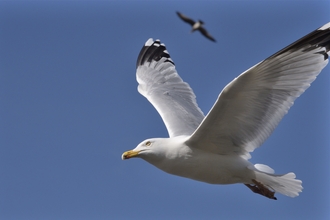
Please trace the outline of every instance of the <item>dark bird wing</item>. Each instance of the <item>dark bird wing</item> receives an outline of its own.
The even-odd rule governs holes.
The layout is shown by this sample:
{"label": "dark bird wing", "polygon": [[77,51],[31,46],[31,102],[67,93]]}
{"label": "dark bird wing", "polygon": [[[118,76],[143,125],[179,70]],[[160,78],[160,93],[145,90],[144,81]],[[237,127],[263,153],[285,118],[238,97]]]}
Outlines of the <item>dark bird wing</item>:
{"label": "dark bird wing", "polygon": [[179,17],[185,22],[191,24],[189,25],[194,25],[196,22],[188,17],[179,12],[176,12]]}
{"label": "dark bird wing", "polygon": [[207,32],[205,28],[201,27],[200,26],[199,30],[204,36],[214,42],[216,42],[216,40]]}

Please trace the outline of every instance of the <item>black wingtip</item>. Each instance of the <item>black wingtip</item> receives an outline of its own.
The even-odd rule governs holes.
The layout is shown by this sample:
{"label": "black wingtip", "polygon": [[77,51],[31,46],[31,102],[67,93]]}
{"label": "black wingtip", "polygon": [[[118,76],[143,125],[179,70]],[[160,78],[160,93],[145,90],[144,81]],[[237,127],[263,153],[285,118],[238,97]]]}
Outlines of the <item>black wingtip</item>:
{"label": "black wingtip", "polygon": [[174,66],[174,63],[170,57],[169,53],[168,53],[164,44],[159,41],[161,40],[156,40],[154,41],[151,37],[145,44],[142,48],[138,56],[137,62],[136,64],[136,68],[138,68],[138,66],[142,65],[146,62],[150,62],[153,60],[158,61],[162,58],[164,57],[167,59],[163,62],[169,62],[173,64]]}
{"label": "black wingtip", "polygon": [[303,51],[307,51],[314,50],[315,48],[319,48],[322,47],[326,50],[317,53],[321,54],[324,56],[324,60],[327,60],[329,57],[328,53],[330,50],[330,22],[310,33],[298,40],[283,49],[271,56],[272,57],[274,57],[284,53],[291,50],[296,50],[303,49]]}

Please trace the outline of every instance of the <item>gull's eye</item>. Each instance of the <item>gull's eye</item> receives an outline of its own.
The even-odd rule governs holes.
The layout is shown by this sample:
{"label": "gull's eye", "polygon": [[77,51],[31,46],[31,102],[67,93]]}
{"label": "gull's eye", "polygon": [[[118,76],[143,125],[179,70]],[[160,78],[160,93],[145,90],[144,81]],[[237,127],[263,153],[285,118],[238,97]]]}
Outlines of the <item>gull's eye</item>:
{"label": "gull's eye", "polygon": [[151,142],[149,141],[148,141],[144,144],[147,146],[151,146]]}

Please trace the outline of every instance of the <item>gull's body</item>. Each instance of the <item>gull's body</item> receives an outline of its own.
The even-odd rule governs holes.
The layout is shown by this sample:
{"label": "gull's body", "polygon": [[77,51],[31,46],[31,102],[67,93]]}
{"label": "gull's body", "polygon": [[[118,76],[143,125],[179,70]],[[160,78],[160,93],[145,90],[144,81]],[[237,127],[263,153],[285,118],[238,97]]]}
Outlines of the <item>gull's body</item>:
{"label": "gull's body", "polygon": [[[247,182],[255,178],[254,172],[246,167],[253,167],[253,164],[241,157],[215,154],[195,148],[196,147],[186,145],[185,143],[189,137],[185,136],[179,136],[174,138],[158,139],[157,143],[167,147],[162,148],[162,153],[152,157],[147,156],[145,157],[141,153],[141,157],[155,166],[164,171],[171,174],[213,184],[229,184]],[[163,155],[167,156],[165,161]],[[194,172],[185,172],[189,170]],[[185,164],[181,162],[185,160]],[[205,161],[209,161],[206,164]]]}
{"label": "gull's body", "polygon": [[248,161],[251,152],[266,140],[293,104],[294,100],[304,92],[328,63],[330,44],[330,22],[247,70],[232,81],[222,91],[209,113],[205,116],[197,105],[195,96],[189,85],[182,80],[176,71],[174,63],[164,45],[158,40],[154,41],[150,39],[146,42],[139,55],[137,62],[137,71],[138,91],[150,101],[160,114],[168,130],[170,138],[154,138],[143,141],[133,150],[125,152],[121,158],[125,159],[139,157],[168,173],[212,184],[224,184],[243,183],[253,191],[272,199],[276,199],[273,193],[277,192],[292,197],[298,196],[302,189],[301,181],[296,179],[295,173],[288,173],[284,175],[276,175],[272,169],[266,165],[258,164],[254,165]]}
{"label": "gull's body", "polygon": [[204,22],[200,20],[196,21],[195,21],[179,12],[177,12],[177,15],[185,22],[191,25],[192,27],[191,32],[193,32],[197,30],[200,31],[201,34],[210,40],[214,42],[216,42],[216,41],[207,31],[203,26]]}

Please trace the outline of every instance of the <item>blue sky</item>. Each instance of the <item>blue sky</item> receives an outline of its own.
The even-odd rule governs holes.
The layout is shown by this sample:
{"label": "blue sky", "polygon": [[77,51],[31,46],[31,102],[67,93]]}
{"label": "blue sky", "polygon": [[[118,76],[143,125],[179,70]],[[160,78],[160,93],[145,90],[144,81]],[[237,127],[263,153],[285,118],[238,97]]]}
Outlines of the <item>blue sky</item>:
{"label": "blue sky", "polygon": [[[200,107],[206,114],[211,107],[224,86],[243,71],[308,33],[330,21],[329,12],[330,1],[314,1],[196,1],[192,3],[187,1],[76,1],[45,2],[1,1],[0,6],[0,152],[0,219],[209,219],[326,219],[330,217],[329,168],[330,151],[329,144],[330,114],[330,66],[326,67],[312,85],[296,102],[269,139],[252,154],[251,162],[268,164],[278,173],[294,172],[303,182],[304,191],[294,199],[277,194],[278,201],[274,201],[253,193],[243,185],[211,185],[166,174],[140,159],[121,161],[121,153],[133,148],[144,139],[152,137],[167,137],[167,132],[159,115],[149,102],[137,92],[137,83],[135,79],[135,63],[140,50],[147,39],[151,37],[161,39],[166,45],[180,75],[194,90]],[[189,34],[191,28],[177,17],[176,10],[196,19],[202,19],[210,33],[217,39],[217,44],[207,40],[198,33]]]}

